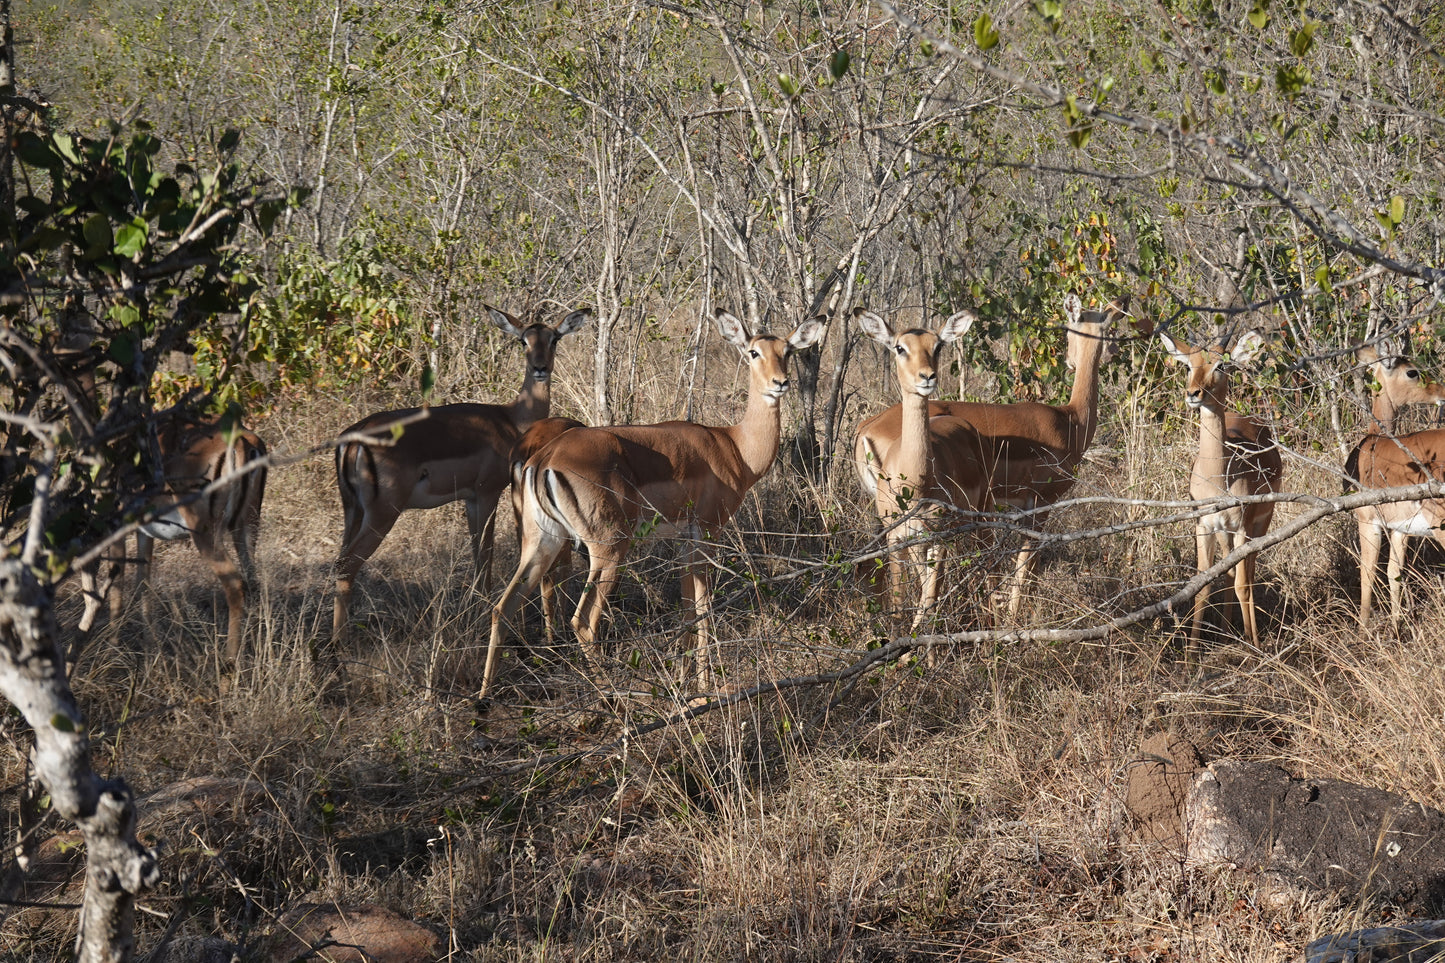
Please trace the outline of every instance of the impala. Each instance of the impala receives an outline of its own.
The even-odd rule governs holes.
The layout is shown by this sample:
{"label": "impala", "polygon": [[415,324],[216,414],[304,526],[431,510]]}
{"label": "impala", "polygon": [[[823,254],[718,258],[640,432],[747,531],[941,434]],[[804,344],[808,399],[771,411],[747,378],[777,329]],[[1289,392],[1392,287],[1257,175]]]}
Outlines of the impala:
{"label": "impala", "polygon": [[[990,487],[984,507],[1000,504],[1032,512],[1031,526],[1041,527],[1047,520],[1047,507],[1061,499],[1073,486],[1077,469],[1093,440],[1098,423],[1099,367],[1107,351],[1109,330],[1126,312],[1126,307],[1111,303],[1104,310],[1084,312],[1079,296],[1070,293],[1063,302],[1067,325],[1067,363],[1075,372],[1070,399],[1064,406],[1034,402],[996,403],[931,401],[929,407],[930,416],[947,415],[968,423],[981,438]],[[1019,550],[1010,582],[1008,613],[1016,616],[1021,606],[1023,584],[1036,561],[1036,542],[1027,537]],[[873,420],[876,430],[896,435],[901,425],[901,406],[892,406]]]}
{"label": "impala", "polygon": [[[372,436],[377,442],[350,440],[338,446],[335,457],[338,485],[344,511],[344,532],[337,563],[332,641],[344,640],[349,624],[350,601],[356,575],[406,510],[435,508],[461,499],[465,505],[475,570],[485,590],[490,588],[496,505],[510,480],[510,454],[515,443],[533,423],[549,415],[550,381],[558,341],[586,324],[591,314],[585,310],[573,311],[554,326],[539,321],[524,325],[501,310],[486,305],[489,321],[521,342],[527,356],[523,382],[516,399],[509,405],[463,403],[378,413],[360,421],[344,433]],[[394,424],[416,418],[393,440]]]}
{"label": "impala", "polygon": [[[1161,331],[1159,335],[1171,358],[1188,369],[1186,404],[1200,413],[1199,450],[1191,468],[1190,497],[1198,501],[1228,496],[1254,496],[1279,491],[1283,463],[1269,427],[1261,421],[1227,410],[1230,368],[1251,362],[1264,347],[1260,334],[1249,330],[1223,351],[1194,347]],[[1260,502],[1220,510],[1201,517],[1196,523],[1197,566],[1202,573],[1213,564],[1216,546],[1224,554],[1267,532],[1274,512],[1274,502]],[[1234,585],[1248,643],[1258,645],[1258,633],[1253,593],[1256,556],[1251,553],[1234,566]],[[1211,590],[1207,585],[1195,596],[1190,635],[1191,654],[1196,651]]]}
{"label": "impala", "polygon": [[[1372,427],[1351,452],[1345,466],[1346,475],[1363,489],[1375,489],[1415,485],[1445,478],[1445,430],[1433,429],[1394,436],[1397,412],[1406,404],[1423,403],[1445,406],[1445,387],[1424,377],[1411,360],[1401,357],[1380,358],[1376,349],[1368,347],[1357,352],[1357,357],[1371,368],[1376,389],[1372,403]],[[1430,535],[1445,546],[1445,501],[1433,499],[1366,506],[1356,509],[1360,546],[1361,588],[1360,626],[1365,627],[1371,613],[1373,592],[1382,539],[1388,531],[1390,546],[1387,568],[1392,622],[1398,625],[1402,609],[1402,573],[1407,540],[1412,536]]]}
{"label": "impala", "polygon": [[[165,492],[152,506],[151,518],[139,527],[136,591],[141,597],[143,618],[151,623],[151,599],[146,590],[155,541],[189,538],[221,583],[228,605],[226,658],[233,661],[239,653],[243,634],[247,587],[254,575],[254,558],[267,474],[264,464],[250,469],[246,466],[266,458],[266,445],[256,434],[238,426],[228,428],[215,418],[196,419],[171,410],[156,416],[158,446]],[[86,594],[86,610],[81,619],[81,638],[85,638],[105,595],[114,613],[119,599],[119,564],[124,552],[110,553],[99,569],[81,575]],[[232,562],[223,543],[229,532],[238,560]],[[233,481],[208,491],[216,481],[232,477]]]}
{"label": "impala", "polygon": [[817,343],[825,328],[817,318],[800,324],[786,340],[769,335],[751,336],[744,322],[720,309],[715,321],[722,336],[740,349],[749,368],[750,382],[746,411],[738,425],[712,428],[687,421],[670,421],[655,425],[571,428],[533,455],[523,468],[521,552],[519,567],[495,607],[481,693],[484,697],[495,676],[504,627],[520,600],[519,591],[535,588],[569,544],[581,544],[590,556],[589,576],[571,624],[589,660],[601,656],[596,642],[601,618],[631,544],[644,530],[662,534],[680,533],[690,541],[683,580],[683,599],[691,604],[697,618],[690,630],[700,688],[707,680],[707,644],[711,637],[711,578],[698,542],[727,524],[748,491],[771,467],[780,445],[780,399],[789,387],[787,368],[790,353]]}
{"label": "impala", "polygon": [[882,317],[860,308],[853,313],[863,331],[893,352],[901,395],[901,420],[887,419],[887,411],[861,424],[855,440],[855,467],[863,487],[872,495],[889,544],[888,580],[894,610],[902,608],[905,561],[922,565],[922,589],[912,629],[916,629],[936,601],[941,561],[940,543],[907,545],[950,516],[948,509],[972,511],[983,508],[990,484],[980,437],[965,420],[946,415],[929,416],[929,397],[938,389],[937,364],[942,349],[966,333],[977,320],[973,312],[963,311],[951,316],[936,333],[916,328],[897,333]]}

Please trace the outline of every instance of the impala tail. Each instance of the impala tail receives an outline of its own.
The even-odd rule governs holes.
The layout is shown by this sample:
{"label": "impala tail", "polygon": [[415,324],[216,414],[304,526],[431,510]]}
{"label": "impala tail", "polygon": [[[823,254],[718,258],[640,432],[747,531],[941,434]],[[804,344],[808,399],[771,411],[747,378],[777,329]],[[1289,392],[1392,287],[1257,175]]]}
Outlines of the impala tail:
{"label": "impala tail", "polygon": [[539,476],[536,466],[529,466],[525,471],[525,494],[524,511],[529,511],[545,540],[569,543],[577,550],[583,547],[579,532],[570,519],[577,517],[581,509],[576,491],[566,476],[553,469],[544,469]]}

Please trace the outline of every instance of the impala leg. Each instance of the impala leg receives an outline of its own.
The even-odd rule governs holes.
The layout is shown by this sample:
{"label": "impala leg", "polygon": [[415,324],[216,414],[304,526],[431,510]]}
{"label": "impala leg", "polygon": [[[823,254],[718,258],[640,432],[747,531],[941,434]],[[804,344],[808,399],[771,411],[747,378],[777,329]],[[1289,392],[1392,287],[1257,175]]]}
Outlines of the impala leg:
{"label": "impala leg", "polygon": [[610,543],[587,543],[590,560],[588,579],[572,621],[573,628],[586,656],[600,661],[601,652],[597,644],[601,619],[606,606],[606,601],[619,579],[619,569],[630,545],[630,539],[619,538]]}
{"label": "impala leg", "polygon": [[133,597],[139,599],[142,618],[148,633],[152,631],[153,621],[153,594],[150,590],[150,583],[156,540],[143,531],[137,530],[137,543],[136,576]]}
{"label": "impala leg", "polygon": [[377,512],[368,514],[359,507],[348,506],[345,531],[342,547],[338,555],[332,638],[333,644],[344,642],[349,628],[349,609],[355,578],[366,561],[370,558],[400,517],[400,511],[385,505],[383,500],[378,500]]}
{"label": "impala leg", "polygon": [[1361,599],[1359,617],[1359,625],[1363,629],[1367,626],[1371,613],[1374,588],[1383,532],[1376,524],[1372,516],[1372,510],[1366,510],[1357,515],[1360,547],[1360,571]]}
{"label": "impala leg", "polygon": [[709,650],[715,640],[712,623],[711,606],[712,599],[710,575],[705,567],[701,551],[695,547],[690,550],[682,580],[682,595],[684,604],[690,607],[695,621],[687,633],[687,646],[695,652],[695,682],[698,692],[708,691],[711,681]]}
{"label": "impala leg", "polygon": [[[92,636],[95,625],[99,618],[101,611],[108,608],[111,623],[117,618],[121,610],[120,583],[124,561],[124,542],[107,549],[96,564],[80,573],[83,599],[83,610],[67,661],[73,664]],[[106,627],[112,631],[116,627],[111,624]]]}
{"label": "impala leg", "polygon": [[1397,629],[1402,616],[1403,602],[1403,585],[1402,576],[1409,534],[1398,531],[1391,531],[1389,535],[1390,549],[1387,567],[1387,574],[1391,603],[1391,621]]}
{"label": "impala leg", "polygon": [[[1189,642],[1189,659],[1193,660],[1198,654],[1199,644],[1205,612],[1209,604],[1212,588],[1212,582],[1206,582],[1195,596],[1192,615]],[[1203,572],[1211,566],[1214,555],[1214,538],[1212,533],[1201,529],[1196,530],[1197,571]]]}
{"label": "impala leg", "polygon": [[[936,604],[941,573],[945,558],[942,544],[937,541],[926,546],[920,546],[923,558],[922,584],[918,611],[910,628],[910,633],[916,633]],[[927,648],[925,659],[927,665],[931,668],[935,665],[935,648],[931,643]]]}
{"label": "impala leg", "polygon": [[1025,538],[1017,554],[1009,592],[1008,615],[1012,618],[1016,618],[1021,608],[1023,588],[1026,580],[1030,575],[1036,561],[1038,546],[1037,539]]}
{"label": "impala leg", "polygon": [[523,556],[516,571],[493,610],[491,632],[485,663],[483,682],[478,698],[485,698],[496,675],[496,669],[501,647],[504,640],[505,624],[511,620],[523,597],[522,592],[533,590],[548,572],[556,557],[556,552],[546,543],[537,542],[529,545],[524,541]]}
{"label": "impala leg", "polygon": [[[1253,646],[1258,647],[1258,635],[1253,592],[1254,588],[1254,577],[1257,555],[1251,555],[1239,560],[1234,569],[1235,594],[1240,606],[1244,632],[1247,642]],[[1236,547],[1243,545],[1248,539],[1248,534],[1241,532],[1236,535]]]}
{"label": "impala leg", "polygon": [[206,561],[220,582],[227,599],[228,613],[225,657],[228,662],[234,662],[240,651],[244,627],[245,607],[245,584],[239,569],[226,553],[218,532],[212,526],[201,526],[192,529],[192,539],[197,550]]}
{"label": "impala leg", "polygon": [[483,592],[489,594],[492,583],[493,552],[495,537],[497,504],[500,496],[499,492],[489,496],[480,494],[474,499],[466,499],[465,505],[474,564],[474,572]]}
{"label": "impala leg", "polygon": [[570,568],[572,553],[571,543],[563,542],[552,565],[543,576],[540,583],[540,597],[546,640],[549,647],[554,644],[556,636],[556,588],[558,580],[557,571]]}

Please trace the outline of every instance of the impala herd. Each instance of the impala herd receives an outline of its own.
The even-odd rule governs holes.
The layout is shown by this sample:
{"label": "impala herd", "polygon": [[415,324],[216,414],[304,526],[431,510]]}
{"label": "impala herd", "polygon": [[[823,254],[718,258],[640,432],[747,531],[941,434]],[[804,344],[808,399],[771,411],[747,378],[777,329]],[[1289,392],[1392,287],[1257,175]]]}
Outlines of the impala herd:
{"label": "impala herd", "polygon": [[[750,373],[747,405],[739,424],[714,428],[688,421],[594,427],[549,415],[551,378],[558,342],[588,324],[590,311],[573,311],[554,324],[527,323],[488,306],[489,321],[521,343],[526,357],[522,387],[511,404],[457,404],[376,413],[345,430],[334,453],[345,524],[336,570],[332,642],[347,638],[355,577],[405,511],[464,502],[477,578],[490,591],[496,508],[508,485],[520,540],[520,563],[494,607],[481,694],[495,683],[500,650],[523,593],[540,588],[547,636],[554,632],[554,570],[576,546],[586,549],[590,568],[571,624],[586,660],[598,661],[602,616],[631,546],[643,534],[681,534],[688,544],[681,590],[695,617],[688,632],[699,692],[706,689],[712,632],[710,567],[700,543],[725,526],[778,455],[789,356],[820,341],[825,318],[806,320],[785,338],[755,333],[726,310],[715,313],[718,332],[737,348]],[[1051,507],[1069,491],[1098,426],[1099,368],[1118,340],[1110,332],[1127,314],[1127,302],[1087,311],[1075,294],[1063,302],[1073,388],[1067,405],[936,401],[940,353],[978,322],[972,311],[960,311],[934,331],[898,328],[861,307],[852,314],[860,329],[893,354],[901,401],[860,423],[853,452],[857,476],[879,515],[888,549],[885,591],[889,613],[914,612],[910,632],[921,626],[938,598],[945,542],[928,536],[1005,506],[1022,512],[1028,529],[1041,528]],[[155,430],[166,490],[140,531],[140,582],[146,577],[153,539],[189,536],[224,587],[228,608],[227,659],[238,656],[265,478],[265,446],[255,434],[214,421],[172,416]],[[1199,448],[1189,476],[1192,500],[1279,493],[1283,460],[1267,423],[1228,409],[1229,373],[1262,354],[1264,338],[1249,330],[1230,343],[1194,347],[1160,330],[1167,356],[1187,369],[1185,402],[1199,414]],[[1445,387],[1427,379],[1408,359],[1361,348],[1356,354],[1374,377],[1370,430],[1349,455],[1344,474],[1358,488],[1383,489],[1445,479],[1445,429],[1394,434],[1397,412],[1409,403],[1445,406]],[[1445,499],[1386,503],[1357,509],[1361,562],[1361,627],[1369,620],[1380,543],[1388,531],[1391,620],[1401,618],[1404,548],[1410,535],[1432,535],[1445,546]],[[1253,499],[1201,515],[1195,527],[1199,571],[1269,530],[1275,502]],[[1255,554],[1247,554],[1233,570],[1246,641],[1260,639],[1254,600]],[[1026,538],[1006,580],[1009,613],[1016,616],[1037,545]],[[1191,652],[1197,648],[1210,592],[1207,584],[1195,597],[1189,635]],[[89,573],[81,636],[93,623],[102,596]],[[915,607],[904,598],[914,572],[921,586]],[[230,533],[240,564],[232,562],[221,543]]]}

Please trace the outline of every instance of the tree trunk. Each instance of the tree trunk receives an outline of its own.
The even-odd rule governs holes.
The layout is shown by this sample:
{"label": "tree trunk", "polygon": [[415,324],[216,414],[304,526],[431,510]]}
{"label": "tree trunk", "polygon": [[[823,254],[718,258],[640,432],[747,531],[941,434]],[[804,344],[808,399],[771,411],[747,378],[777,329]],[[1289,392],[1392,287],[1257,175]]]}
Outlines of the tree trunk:
{"label": "tree trunk", "polygon": [[143,846],[135,839],[135,809],[130,791],[121,779],[101,779],[91,768],[84,719],[69,688],[53,610],[53,595],[24,563],[17,560],[0,561],[0,692],[21,712],[35,735],[30,761],[37,780],[44,786],[58,815],[75,823],[84,837],[87,865],[85,891],[79,918],[76,949],[80,963],[117,963],[133,956],[134,896],[154,886],[160,877],[156,852]]}

